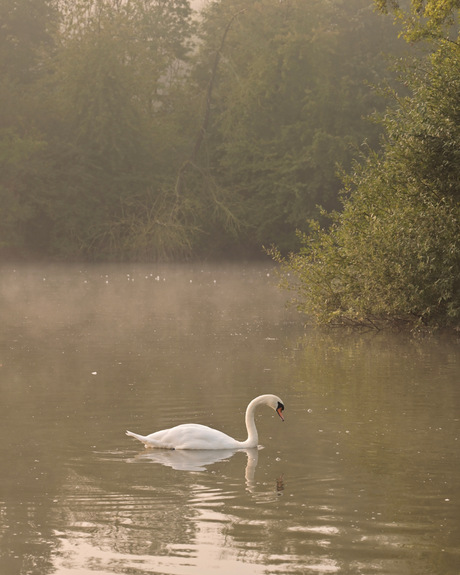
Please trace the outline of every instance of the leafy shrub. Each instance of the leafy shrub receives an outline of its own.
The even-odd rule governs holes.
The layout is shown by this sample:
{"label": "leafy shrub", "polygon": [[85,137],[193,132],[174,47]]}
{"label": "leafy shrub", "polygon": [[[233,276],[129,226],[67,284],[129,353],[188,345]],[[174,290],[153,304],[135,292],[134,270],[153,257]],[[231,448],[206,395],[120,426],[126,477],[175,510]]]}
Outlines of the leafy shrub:
{"label": "leafy shrub", "polygon": [[460,314],[460,46],[446,42],[430,60],[429,65],[406,71],[411,95],[397,102],[381,121],[387,133],[381,154],[370,152],[344,180],[343,212],[331,214],[331,227],[325,230],[313,223],[311,233],[301,235],[302,250],[284,259],[275,249],[271,254],[284,265],[285,277],[289,286],[297,291],[297,301],[300,309],[315,316],[321,322],[343,321],[364,323],[385,320],[415,321],[437,325],[459,325]]}

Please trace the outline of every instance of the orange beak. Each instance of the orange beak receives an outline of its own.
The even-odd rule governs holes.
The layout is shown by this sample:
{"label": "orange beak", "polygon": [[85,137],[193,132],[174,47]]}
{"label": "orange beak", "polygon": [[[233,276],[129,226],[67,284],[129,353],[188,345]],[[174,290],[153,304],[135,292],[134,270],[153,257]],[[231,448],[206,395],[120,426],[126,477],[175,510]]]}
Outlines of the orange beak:
{"label": "orange beak", "polygon": [[283,422],[284,420],[284,418],[282,414],[283,408],[284,407],[280,406],[276,409],[276,411],[281,419]]}

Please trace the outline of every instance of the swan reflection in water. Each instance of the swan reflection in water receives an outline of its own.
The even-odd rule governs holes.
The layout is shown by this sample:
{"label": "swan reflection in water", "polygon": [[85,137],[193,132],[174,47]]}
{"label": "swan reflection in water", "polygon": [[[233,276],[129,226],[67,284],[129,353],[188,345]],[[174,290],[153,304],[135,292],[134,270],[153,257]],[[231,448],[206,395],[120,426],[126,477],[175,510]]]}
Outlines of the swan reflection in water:
{"label": "swan reflection in water", "polygon": [[[206,471],[208,466],[221,461],[229,460],[235,453],[242,452],[246,453],[247,459],[244,477],[247,490],[251,493],[255,493],[256,487],[255,473],[258,463],[259,451],[264,448],[260,446],[255,448],[236,450],[148,450],[141,452],[134,457],[127,460],[127,462],[132,463],[146,462],[157,463],[180,471],[199,472]],[[284,478],[281,476],[276,478],[276,490],[277,495],[281,495],[284,490]]]}
{"label": "swan reflection in water", "polygon": [[129,459],[128,462],[139,462],[146,461],[154,463],[158,463],[176,470],[196,472],[206,471],[207,467],[218,462],[228,460],[238,451],[246,453],[247,457],[245,476],[247,487],[252,486],[257,465],[259,448],[250,448],[252,449],[232,450],[149,450],[141,452],[133,458]]}

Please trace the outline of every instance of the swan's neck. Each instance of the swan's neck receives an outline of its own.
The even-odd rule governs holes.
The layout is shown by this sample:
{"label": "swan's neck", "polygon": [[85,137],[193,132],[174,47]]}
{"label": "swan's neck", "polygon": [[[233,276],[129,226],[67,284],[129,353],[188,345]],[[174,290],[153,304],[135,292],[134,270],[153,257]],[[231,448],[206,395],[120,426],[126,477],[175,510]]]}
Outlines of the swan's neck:
{"label": "swan's neck", "polygon": [[256,407],[260,404],[265,402],[262,395],[261,397],[256,398],[250,402],[246,410],[245,420],[248,436],[247,440],[244,442],[244,447],[250,448],[257,447],[258,443],[258,434],[257,429],[255,423],[254,415]]}

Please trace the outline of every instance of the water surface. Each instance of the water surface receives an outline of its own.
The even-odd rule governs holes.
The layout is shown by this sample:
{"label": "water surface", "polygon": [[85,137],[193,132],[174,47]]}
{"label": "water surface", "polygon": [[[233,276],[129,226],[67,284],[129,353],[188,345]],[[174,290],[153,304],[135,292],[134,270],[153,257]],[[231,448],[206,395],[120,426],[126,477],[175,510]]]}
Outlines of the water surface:
{"label": "water surface", "polygon": [[[460,571],[460,346],[454,339],[440,336],[421,339],[395,334],[313,330],[302,325],[302,318],[284,306],[286,295],[278,291],[271,268],[266,266],[108,266],[3,266],[0,283],[0,423],[2,464],[0,468],[0,574],[146,574],[197,575],[270,574],[457,575]],[[147,450],[123,433],[127,428],[143,434],[183,422],[197,422],[216,427],[239,439],[245,439],[244,412],[248,401],[262,393],[280,394],[286,405],[284,424],[270,409],[261,406],[256,417],[261,449],[241,452],[182,452]]]}

